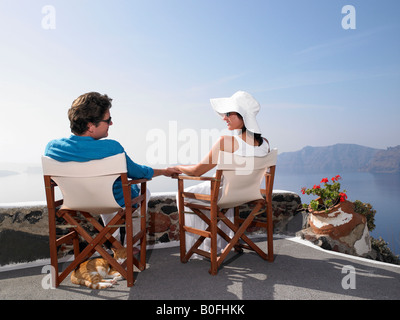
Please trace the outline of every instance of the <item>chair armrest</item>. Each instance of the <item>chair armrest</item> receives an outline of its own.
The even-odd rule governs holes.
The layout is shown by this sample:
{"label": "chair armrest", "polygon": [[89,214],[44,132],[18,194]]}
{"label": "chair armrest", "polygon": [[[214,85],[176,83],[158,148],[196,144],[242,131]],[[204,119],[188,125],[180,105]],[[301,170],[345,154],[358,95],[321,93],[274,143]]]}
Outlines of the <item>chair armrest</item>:
{"label": "chair armrest", "polygon": [[199,176],[195,176],[179,175],[180,176],[172,177],[173,179],[184,180],[190,180],[207,181],[212,181],[217,179],[214,177]]}
{"label": "chair armrest", "polygon": [[215,177],[197,176],[178,175],[180,176],[173,177],[173,178],[178,180],[178,184],[180,181],[182,184],[181,188],[182,192],[178,190],[178,194],[184,198],[190,198],[205,201],[211,201],[211,197],[209,194],[205,194],[188,192],[183,191],[183,181],[186,180],[208,181],[212,182],[217,180]]}
{"label": "chair armrest", "polygon": [[145,182],[151,181],[153,179],[136,179],[132,180],[128,180],[128,183],[129,185],[142,183]]}

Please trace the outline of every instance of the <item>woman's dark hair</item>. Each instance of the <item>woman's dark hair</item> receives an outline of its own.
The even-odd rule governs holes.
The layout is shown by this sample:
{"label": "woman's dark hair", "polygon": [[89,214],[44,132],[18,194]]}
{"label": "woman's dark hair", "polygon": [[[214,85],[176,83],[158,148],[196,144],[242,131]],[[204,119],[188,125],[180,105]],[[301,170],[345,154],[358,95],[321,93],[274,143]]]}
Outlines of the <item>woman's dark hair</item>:
{"label": "woman's dark hair", "polygon": [[68,117],[70,121],[71,132],[77,135],[82,135],[87,131],[89,123],[93,123],[97,126],[103,118],[108,109],[110,109],[112,105],[111,104],[112,99],[105,94],[103,95],[99,93],[95,92],[90,92],[80,96],[74,100],[71,107],[68,111]]}
{"label": "woman's dark hair", "polygon": [[[244,120],[243,122],[243,126],[241,130],[243,131],[241,132],[246,132],[253,136],[255,141],[257,141],[259,146],[264,142],[264,140],[261,135],[262,134],[256,133],[254,133],[248,130],[247,129],[244,124]],[[237,112],[238,117],[242,120],[243,120],[243,117],[238,113]]]}

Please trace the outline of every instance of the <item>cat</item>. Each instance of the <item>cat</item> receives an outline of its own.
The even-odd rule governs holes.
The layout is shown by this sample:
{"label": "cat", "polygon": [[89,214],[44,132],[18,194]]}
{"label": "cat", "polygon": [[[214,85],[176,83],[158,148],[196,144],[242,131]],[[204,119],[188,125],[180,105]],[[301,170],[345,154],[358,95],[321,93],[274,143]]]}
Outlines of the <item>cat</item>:
{"label": "cat", "polygon": [[[71,282],[75,284],[86,286],[93,289],[103,289],[111,287],[119,280],[123,279],[122,275],[109,264],[106,259],[102,258],[96,258],[94,259],[88,260],[82,263],[72,272],[71,277]],[[115,258],[120,265],[126,260],[127,256],[127,252],[126,248],[117,249],[111,248],[114,253],[114,260]]]}

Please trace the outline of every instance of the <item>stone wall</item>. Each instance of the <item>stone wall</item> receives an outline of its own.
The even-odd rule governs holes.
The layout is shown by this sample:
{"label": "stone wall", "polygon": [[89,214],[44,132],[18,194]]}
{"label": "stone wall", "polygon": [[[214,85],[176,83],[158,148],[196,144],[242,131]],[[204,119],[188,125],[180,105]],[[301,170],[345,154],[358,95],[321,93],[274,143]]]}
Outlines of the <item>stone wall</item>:
{"label": "stone wall", "polygon": [[[149,243],[167,242],[179,240],[179,216],[177,208],[175,193],[170,193],[152,196],[149,202],[148,215],[148,239]],[[274,191],[272,199],[273,215],[274,233],[281,233],[293,235],[302,228],[302,216],[298,217],[301,221],[291,221],[297,215],[299,206],[301,203],[300,197],[295,193],[287,191]],[[246,205],[240,207],[240,214],[242,217],[251,212],[251,209]],[[248,232],[256,232],[258,229],[249,229]],[[265,218],[265,213],[262,213],[261,219]]]}
{"label": "stone wall", "polygon": [[[49,257],[48,234],[48,212],[45,202],[36,202],[32,203],[24,203],[13,205],[4,205],[0,206],[0,266],[12,263],[32,261]],[[176,193],[172,192],[170,193],[157,193],[151,196],[148,206],[147,227],[148,244],[154,244],[170,242],[179,240],[179,220],[176,202]],[[281,233],[293,235],[304,226],[302,214],[298,210],[301,201],[299,196],[293,192],[276,190],[273,194],[273,202],[272,200],[273,211],[274,233]],[[241,216],[248,214],[250,210],[247,206],[240,207]],[[259,229],[249,229],[248,232],[259,232]]]}
{"label": "stone wall", "polygon": [[31,261],[49,257],[48,227],[47,218],[47,208],[44,202],[28,202],[15,205],[4,205],[0,207],[0,266],[11,263]]}

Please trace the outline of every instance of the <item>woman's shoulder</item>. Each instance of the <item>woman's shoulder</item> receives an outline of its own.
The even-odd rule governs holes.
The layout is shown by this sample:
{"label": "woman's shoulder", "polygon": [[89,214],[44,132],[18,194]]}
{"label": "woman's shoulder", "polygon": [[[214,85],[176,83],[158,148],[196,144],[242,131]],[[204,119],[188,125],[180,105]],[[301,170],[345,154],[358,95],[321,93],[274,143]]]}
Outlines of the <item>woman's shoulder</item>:
{"label": "woman's shoulder", "polygon": [[222,136],[221,136],[219,140],[220,146],[221,151],[230,152],[234,152],[239,146],[237,141],[234,136],[224,135]]}
{"label": "woman's shoulder", "polygon": [[231,142],[235,140],[234,136],[227,135],[224,135],[220,136],[219,140],[220,138],[220,142],[221,141]]}

